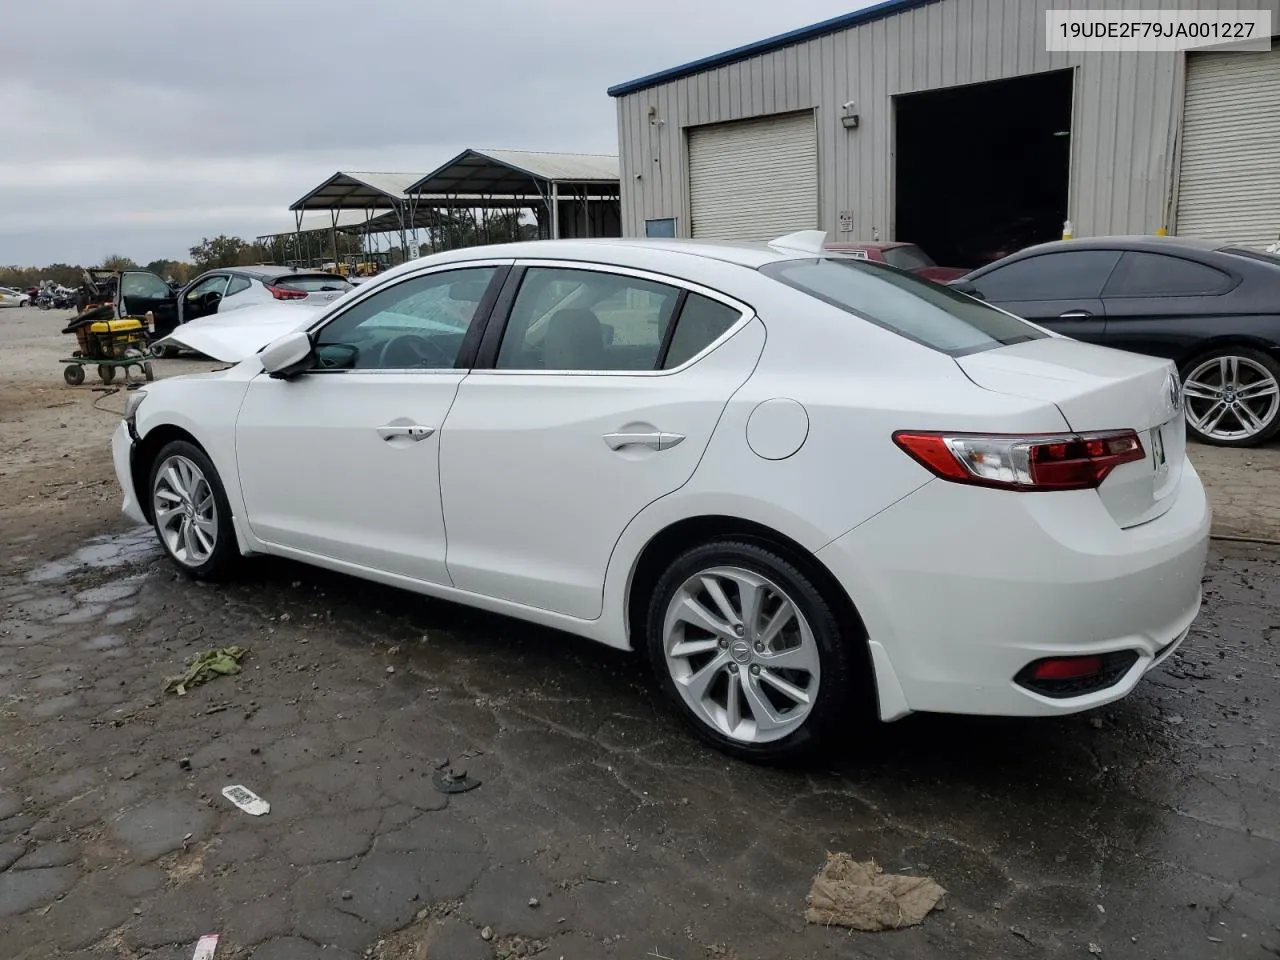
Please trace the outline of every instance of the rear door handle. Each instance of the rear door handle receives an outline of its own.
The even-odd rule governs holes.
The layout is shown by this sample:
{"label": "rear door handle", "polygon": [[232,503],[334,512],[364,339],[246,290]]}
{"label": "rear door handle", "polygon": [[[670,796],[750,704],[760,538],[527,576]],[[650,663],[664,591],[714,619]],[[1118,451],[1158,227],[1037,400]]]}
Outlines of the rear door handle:
{"label": "rear door handle", "polygon": [[619,450],[628,446],[645,446],[655,450],[666,450],[677,445],[685,439],[685,435],[676,433],[658,432],[623,432],[606,434],[603,438],[607,445],[613,450]]}
{"label": "rear door handle", "polygon": [[1094,315],[1088,311],[1078,310],[1074,311],[1068,311],[1059,315],[1059,319],[1082,319],[1091,317]]}
{"label": "rear door handle", "polygon": [[378,435],[387,442],[399,438],[407,438],[416,442],[428,438],[435,432],[436,428],[414,424],[389,424],[377,428]]}

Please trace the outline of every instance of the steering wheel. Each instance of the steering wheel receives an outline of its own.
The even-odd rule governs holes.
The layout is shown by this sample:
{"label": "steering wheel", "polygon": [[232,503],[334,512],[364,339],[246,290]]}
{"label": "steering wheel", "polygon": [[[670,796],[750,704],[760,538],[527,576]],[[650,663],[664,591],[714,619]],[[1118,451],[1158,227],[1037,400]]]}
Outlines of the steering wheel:
{"label": "steering wheel", "polygon": [[398,369],[425,368],[439,369],[453,367],[453,358],[449,356],[430,338],[417,334],[400,334],[389,339],[384,345],[379,356],[378,366],[383,369]]}

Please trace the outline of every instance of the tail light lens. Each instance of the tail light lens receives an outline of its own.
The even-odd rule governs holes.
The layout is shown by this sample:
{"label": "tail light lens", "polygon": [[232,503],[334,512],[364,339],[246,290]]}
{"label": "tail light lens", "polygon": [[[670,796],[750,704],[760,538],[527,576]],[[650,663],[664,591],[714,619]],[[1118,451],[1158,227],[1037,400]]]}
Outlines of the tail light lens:
{"label": "tail light lens", "polygon": [[308,295],[306,291],[296,290],[279,286],[265,285],[267,289],[276,300],[297,300],[306,299]]}
{"label": "tail light lens", "polygon": [[1146,458],[1144,448],[1135,430],[1126,430],[1089,434],[1007,436],[899,431],[892,437],[898,446],[938,477],[954,482],[1021,491],[1071,490],[1097,488],[1117,466]]}

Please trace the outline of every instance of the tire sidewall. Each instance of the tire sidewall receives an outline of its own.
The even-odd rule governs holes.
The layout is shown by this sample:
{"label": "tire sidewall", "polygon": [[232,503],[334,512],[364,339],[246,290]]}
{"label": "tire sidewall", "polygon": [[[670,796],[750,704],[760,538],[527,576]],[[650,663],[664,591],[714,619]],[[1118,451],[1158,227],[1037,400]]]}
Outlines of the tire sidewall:
{"label": "tire sidewall", "polygon": [[[211,460],[201,448],[187,441],[172,441],[162,447],[152,464],[149,474],[147,493],[153,529],[162,547],[171,560],[182,572],[196,579],[215,579],[223,576],[240,556],[229,502],[219,475]],[[174,456],[184,457],[197,465],[203,473],[212,491],[217,511],[217,541],[210,557],[202,564],[194,567],[182,562],[170,551],[154,515],[154,495],[157,477],[163,464]]]}
{"label": "tire sidewall", "polygon": [[[833,728],[850,718],[858,661],[850,638],[844,636],[832,606],[810,579],[796,565],[769,547],[743,541],[723,540],[693,548],[680,555],[660,577],[651,596],[645,623],[645,645],[648,659],[661,687],[685,720],[701,738],[726,753],[752,762],[772,762],[801,758],[816,748]],[[677,589],[693,574],[719,566],[738,566],[768,578],[789,595],[808,622],[819,651],[821,675],[818,696],[802,726],[781,739],[761,744],[751,744],[732,739],[707,724],[685,703],[667,666],[663,632],[667,609]]]}
{"label": "tire sidewall", "polygon": [[[1184,383],[1197,367],[1206,362],[1221,357],[1234,356],[1248,359],[1264,367],[1280,384],[1280,362],[1265,352],[1247,347],[1239,347],[1213,350],[1200,355],[1184,365],[1180,371],[1180,378]],[[1186,421],[1187,431],[1190,437],[1203,444],[1224,447],[1247,448],[1264,444],[1280,433],[1280,410],[1271,423],[1259,433],[1248,439],[1219,439],[1205,436],[1191,424],[1190,419]]]}

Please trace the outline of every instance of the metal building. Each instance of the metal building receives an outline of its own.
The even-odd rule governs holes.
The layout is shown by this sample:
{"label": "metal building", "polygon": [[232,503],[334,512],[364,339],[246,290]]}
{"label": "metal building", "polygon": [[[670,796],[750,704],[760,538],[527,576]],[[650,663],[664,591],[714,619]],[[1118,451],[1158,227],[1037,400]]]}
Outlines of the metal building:
{"label": "metal building", "polygon": [[[1056,239],[1069,219],[1077,236],[1166,231],[1255,245],[1280,237],[1280,43],[1269,52],[1109,53],[1047,52],[1046,11],[1095,7],[1080,0],[889,0],[850,14],[615,86],[608,93],[617,99],[624,235],[761,239],[818,226],[834,240],[913,239],[964,267],[1038,240]],[[1149,0],[1140,6],[1166,9],[1271,9],[1273,24],[1280,23],[1280,0]]]}

